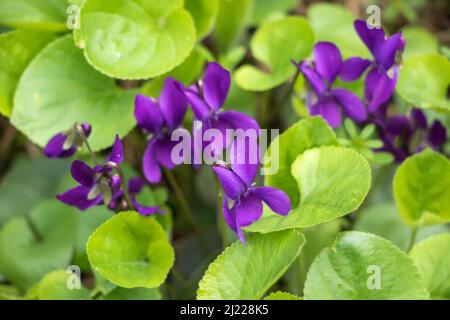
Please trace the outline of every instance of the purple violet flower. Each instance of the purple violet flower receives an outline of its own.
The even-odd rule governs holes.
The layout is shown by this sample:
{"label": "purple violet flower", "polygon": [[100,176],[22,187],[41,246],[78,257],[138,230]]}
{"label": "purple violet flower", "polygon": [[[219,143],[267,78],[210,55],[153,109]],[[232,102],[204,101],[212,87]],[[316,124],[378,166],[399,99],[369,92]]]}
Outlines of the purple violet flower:
{"label": "purple violet flower", "polygon": [[[263,210],[262,202],[266,203],[273,211],[281,215],[287,215],[291,209],[291,203],[289,198],[283,191],[269,186],[255,187],[253,183],[257,173],[259,160],[256,155],[256,161],[250,158],[249,149],[249,143],[238,143],[238,139],[234,139],[231,147],[230,160],[231,164],[217,163],[213,166],[213,170],[216,174],[224,191],[223,207],[222,207],[224,218],[229,227],[236,233],[242,243],[246,243],[244,235],[241,228],[249,225],[256,221],[261,217]],[[231,208],[229,208],[229,202],[233,202]]]}
{"label": "purple violet flower", "polygon": [[211,61],[207,66],[202,83],[192,86],[185,90],[185,94],[192,109],[196,120],[202,121],[202,135],[205,130],[212,129],[219,129],[224,138],[222,143],[210,142],[203,145],[203,149],[210,144],[214,154],[220,154],[231,142],[226,133],[226,129],[241,129],[246,130],[250,129],[255,130],[258,137],[260,127],[255,119],[243,113],[230,110],[220,111],[227,98],[231,82],[230,73],[219,64]]}
{"label": "purple violet flower", "polygon": [[135,116],[139,127],[152,134],[144,154],[143,161],[143,171],[146,178],[149,182],[156,183],[160,181],[161,177],[161,165],[171,170],[176,167],[171,158],[171,154],[173,147],[178,143],[171,140],[171,133],[181,125],[187,109],[187,102],[182,84],[171,78],[166,78],[161,94],[158,101],[140,94],[136,96],[135,103]]}
{"label": "purple violet flower", "polygon": [[431,126],[428,126],[427,120],[425,114],[419,109],[412,109],[409,117],[401,115],[397,115],[387,119],[380,119],[376,121],[380,134],[380,138],[385,145],[380,150],[389,152],[394,155],[397,162],[405,160],[408,156],[416,152],[419,152],[425,148],[430,147],[438,151],[446,140],[447,134],[446,129],[439,120],[434,120]]}
{"label": "purple violet flower", "polygon": [[312,101],[309,95],[307,103],[311,115],[316,115],[320,114],[333,128],[339,127],[341,123],[341,110],[348,116],[359,123],[367,119],[367,114],[363,104],[359,97],[347,89],[341,88],[333,88],[333,84],[340,73],[343,64],[341,54],[339,50],[333,43],[327,42],[318,42],[315,46],[313,51],[314,61],[313,67],[310,63],[303,61],[299,64],[294,63],[306,78],[316,96],[316,101]]}
{"label": "purple violet flower", "polygon": [[[145,206],[137,202],[136,197],[144,188],[147,184],[146,180],[139,177],[133,177],[128,181],[128,185],[127,187],[130,198],[134,208],[140,214],[145,216],[155,214],[160,210],[159,206]],[[120,189],[113,195],[108,207],[112,210],[118,211],[122,211],[129,210],[127,201],[124,196],[124,191]]]}
{"label": "purple violet flower", "polygon": [[112,174],[112,167],[107,163],[111,162],[117,165],[124,161],[123,146],[118,135],[116,136],[112,152],[103,165],[96,165],[93,169],[82,161],[76,160],[72,163],[71,170],[72,176],[80,185],[65,192],[57,196],[57,199],[71,206],[73,206],[83,211],[93,206],[103,203],[109,204],[113,194],[117,193],[120,189],[121,183],[121,179],[118,175]]}
{"label": "purple violet flower", "polygon": [[76,124],[71,129],[66,132],[62,132],[57,134],[50,139],[44,149],[44,154],[49,158],[65,158],[70,157],[75,154],[77,149],[83,142],[84,137],[81,136],[82,133],[78,131],[82,129],[85,138],[88,138],[91,132],[91,127],[88,123],[84,123],[80,125]]}
{"label": "purple violet flower", "polygon": [[355,29],[360,38],[372,54],[373,60],[364,59],[359,57],[353,57],[346,60],[343,64],[340,76],[344,81],[352,81],[358,79],[368,68],[369,70],[365,80],[365,98],[368,103],[368,112],[373,112],[390,98],[395,88],[398,76],[398,66],[395,64],[397,55],[403,52],[405,46],[405,42],[400,32],[386,38],[383,28],[370,28],[364,20],[355,20],[354,25]]}

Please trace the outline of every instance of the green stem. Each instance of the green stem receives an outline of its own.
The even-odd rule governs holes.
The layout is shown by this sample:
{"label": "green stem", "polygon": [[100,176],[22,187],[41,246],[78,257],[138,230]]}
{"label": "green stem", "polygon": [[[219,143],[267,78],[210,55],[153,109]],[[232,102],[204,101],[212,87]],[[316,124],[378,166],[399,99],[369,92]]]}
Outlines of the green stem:
{"label": "green stem", "polygon": [[134,211],[135,209],[131,200],[131,198],[128,191],[126,180],[126,178],[123,171],[121,167],[115,163],[111,161],[108,161],[106,165],[114,169],[118,172],[121,179],[122,190],[124,193],[124,197],[126,202],[127,202],[129,209]]}
{"label": "green stem", "polygon": [[94,153],[88,141],[88,139],[84,131],[80,125],[78,124],[74,125],[76,126],[77,133],[81,136],[86,147],[88,151],[88,153],[91,159],[96,166],[98,165],[98,163]]}
{"label": "green stem", "polygon": [[217,210],[217,221],[219,232],[221,236],[223,248],[225,249],[228,245],[227,226],[224,218],[222,212],[223,196],[223,192],[220,186],[218,179],[216,178],[217,191],[218,195]]}
{"label": "green stem", "polygon": [[188,203],[184,194],[174,176],[170,170],[164,169],[164,174],[171,188],[174,192],[180,206],[181,212],[184,216],[190,225],[194,232],[200,244],[206,253],[209,249],[207,243],[202,234],[200,230],[197,226],[194,219],[192,214]]}
{"label": "green stem", "polygon": [[416,226],[415,228],[413,228],[409,241],[408,247],[407,248],[407,252],[409,252],[412,248],[414,245],[415,244],[417,235],[418,229]]}

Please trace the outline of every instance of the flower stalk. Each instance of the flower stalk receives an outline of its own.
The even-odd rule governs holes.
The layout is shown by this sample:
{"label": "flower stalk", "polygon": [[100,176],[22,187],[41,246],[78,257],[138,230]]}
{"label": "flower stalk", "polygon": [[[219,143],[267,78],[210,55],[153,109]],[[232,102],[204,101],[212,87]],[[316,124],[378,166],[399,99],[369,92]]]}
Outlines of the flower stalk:
{"label": "flower stalk", "polygon": [[111,161],[107,162],[105,165],[116,170],[120,177],[121,181],[124,198],[130,210],[135,211],[135,209],[128,190],[126,178],[122,169],[119,165]]}
{"label": "flower stalk", "polygon": [[188,203],[185,196],[178,183],[171,171],[164,169],[164,174],[166,179],[174,193],[178,201],[180,206],[181,212],[184,216],[192,228],[200,244],[206,253],[209,251],[208,245],[201,232],[196,225]]}
{"label": "flower stalk", "polygon": [[95,166],[96,165],[97,167],[98,163],[97,160],[93,151],[88,140],[88,138],[85,133],[83,129],[80,124],[76,123],[75,126],[77,133],[81,138],[83,143],[86,147],[89,155]]}

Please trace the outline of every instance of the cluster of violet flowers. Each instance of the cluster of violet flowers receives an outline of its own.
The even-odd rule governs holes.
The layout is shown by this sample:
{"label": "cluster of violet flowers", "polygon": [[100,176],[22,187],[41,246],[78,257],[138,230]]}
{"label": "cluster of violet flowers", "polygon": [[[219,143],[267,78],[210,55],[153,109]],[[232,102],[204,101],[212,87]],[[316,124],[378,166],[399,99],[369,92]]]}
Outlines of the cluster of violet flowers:
{"label": "cluster of violet flowers", "polygon": [[[241,242],[246,243],[242,229],[259,219],[262,215],[264,202],[275,212],[281,215],[287,215],[291,210],[291,201],[283,191],[268,186],[258,187],[254,186],[259,164],[259,148],[250,148],[250,143],[258,143],[247,139],[244,144],[226,134],[228,129],[254,130],[259,134],[259,126],[256,120],[245,114],[231,110],[222,110],[230,89],[231,79],[230,73],[217,63],[211,62],[207,66],[203,80],[187,88],[178,81],[169,77],[165,81],[159,99],[153,99],[141,94],[136,96],[134,113],[138,126],[148,136],[148,143],[142,159],[142,170],[146,180],[134,176],[127,184],[120,165],[124,161],[123,146],[117,135],[111,153],[101,165],[97,163],[88,142],[91,128],[88,124],[76,125],[70,132],[58,133],[48,143],[44,151],[48,157],[71,157],[78,147],[85,144],[96,166],[92,167],[77,159],[72,163],[71,175],[80,185],[57,196],[60,201],[83,210],[102,204],[115,211],[134,210],[143,215],[150,215],[161,212],[159,207],[141,205],[136,201],[136,197],[146,185],[160,182],[163,170],[173,170],[176,166],[172,159],[172,151],[177,142],[172,141],[172,133],[177,129],[182,127],[188,106],[192,109],[195,120],[201,122],[202,130],[215,129],[219,130],[225,138],[220,141],[203,142],[202,149],[209,147],[213,150],[213,154],[219,156],[226,149],[231,148],[230,164],[218,160],[212,167],[224,191],[222,210],[225,222],[238,236]],[[249,150],[255,150],[257,154],[251,155]],[[257,158],[256,162],[251,160]]]}
{"label": "cluster of violet flowers", "polygon": [[[313,53],[314,62],[303,61],[299,63],[293,62],[308,82],[312,90],[308,93],[307,106],[311,115],[320,115],[328,122],[331,127],[336,128],[341,125],[343,114],[362,126],[371,123],[376,125],[380,137],[383,143],[383,147],[375,151],[386,151],[392,154],[398,162],[403,161],[407,156],[428,146],[438,150],[444,143],[446,139],[446,130],[440,122],[436,120],[429,128],[424,113],[415,108],[410,116],[388,116],[388,104],[397,84],[399,69],[399,59],[405,48],[405,42],[400,32],[386,38],[383,29],[370,26],[363,20],[356,20],[353,25],[358,35],[372,55],[372,59],[366,59],[359,57],[351,57],[344,61],[337,46],[329,42],[319,42],[315,45]],[[347,89],[336,86],[336,82],[338,78],[345,82],[356,81],[364,75],[364,100]],[[421,137],[423,141],[417,142],[417,137]]]}

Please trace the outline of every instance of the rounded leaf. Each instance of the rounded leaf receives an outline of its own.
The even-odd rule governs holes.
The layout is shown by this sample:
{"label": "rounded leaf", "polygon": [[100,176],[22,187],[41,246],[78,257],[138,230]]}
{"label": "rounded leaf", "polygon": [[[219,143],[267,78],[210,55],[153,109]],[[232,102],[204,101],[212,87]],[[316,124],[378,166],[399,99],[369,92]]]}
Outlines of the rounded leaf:
{"label": "rounded leaf", "polygon": [[89,140],[94,151],[108,147],[113,144],[115,133],[123,136],[129,132],[135,125],[133,110],[135,92],[122,90],[115,85],[115,81],[95,71],[85,60],[81,52],[75,47],[71,36],[66,36],[56,40],[43,49],[29,65],[21,77],[15,95],[15,105],[10,121],[31,140],[40,146],[44,146],[54,134],[70,129],[75,122],[92,124],[93,129]]}
{"label": "rounded leaf", "polygon": [[338,235],[332,247],[324,249],[314,261],[308,272],[304,293],[304,299],[309,300],[315,299],[324,300],[332,299],[337,300],[355,299],[359,300],[428,299],[429,295],[413,262],[406,254],[390,242],[380,237],[366,233],[353,231],[351,232],[344,232]]}
{"label": "rounded leaf", "polygon": [[303,235],[294,230],[288,230],[286,231],[278,232],[265,235],[259,234],[254,234],[247,238],[247,245],[243,245],[240,241],[234,243],[223,251],[208,268],[199,284],[199,288],[197,292],[197,299],[202,300],[219,300],[260,299],[265,292],[281,277],[299,254],[305,241]]}
{"label": "rounded leaf", "polygon": [[155,288],[162,284],[174,262],[174,250],[168,240],[166,232],[154,218],[144,217],[135,212],[129,211],[118,214],[101,225],[90,237],[87,246],[88,258],[94,270],[107,280],[121,287],[128,288],[142,287],[149,288]]}
{"label": "rounded leaf", "polygon": [[414,55],[405,60],[403,67],[400,70],[399,81],[396,90],[404,100],[416,107],[426,109],[431,108],[440,111],[450,112],[450,101],[448,98],[448,89],[450,85],[450,61],[445,57],[435,53],[435,54]]}
{"label": "rounded leaf", "polygon": [[314,37],[313,32],[307,20],[303,18],[291,16],[277,20],[268,22],[260,27],[251,39],[251,49],[254,57],[266,66],[267,70],[263,71],[251,65],[245,65],[238,69],[236,73],[236,81],[239,86],[246,90],[255,91],[264,91],[275,87],[287,80],[296,72],[296,67],[292,64],[291,60],[299,61],[309,56],[312,50]]}
{"label": "rounded leaf", "polygon": [[406,223],[412,226],[421,226],[423,225],[450,222],[450,162],[445,156],[428,149],[421,153],[411,156],[400,165],[394,177],[393,184],[393,191],[398,210],[400,215]]}
{"label": "rounded leaf", "polygon": [[176,0],[156,1],[152,0],[138,0],[128,1],[126,6],[122,0],[87,0],[82,6],[80,16],[80,29],[75,31],[78,46],[82,48],[89,63],[102,72],[112,77],[123,79],[143,79],[157,76],[167,72],[183,62],[192,50],[196,39],[196,30],[191,16],[188,11],[182,9],[182,0]]}

